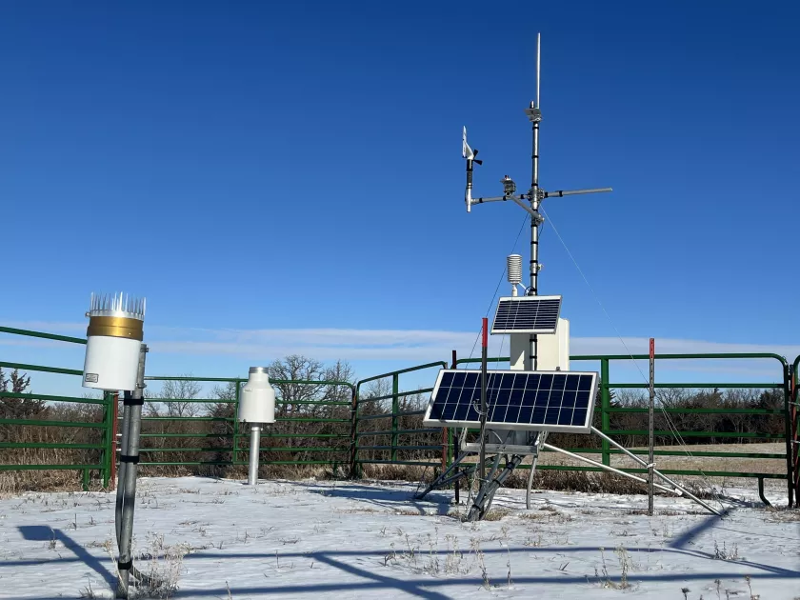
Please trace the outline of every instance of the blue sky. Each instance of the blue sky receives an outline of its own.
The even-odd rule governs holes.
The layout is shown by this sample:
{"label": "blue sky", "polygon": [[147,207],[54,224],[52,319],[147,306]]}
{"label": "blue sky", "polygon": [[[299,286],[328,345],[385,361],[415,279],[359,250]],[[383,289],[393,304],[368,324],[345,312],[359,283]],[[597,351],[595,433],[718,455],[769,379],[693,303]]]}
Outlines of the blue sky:
{"label": "blue sky", "polygon": [[[527,253],[527,226],[515,249],[514,240],[526,214],[514,205],[483,205],[465,214],[460,133],[464,124],[486,163],[476,171],[476,195],[497,195],[504,173],[527,186],[530,170],[530,130],[523,110],[534,95],[535,33],[542,31],[541,185],[546,189],[613,186],[614,194],[548,200],[544,207],[611,317],[602,311],[547,222],[542,235],[540,292],[564,294],[563,316],[570,318],[574,352],[624,352],[617,331],[637,353],[653,335],[662,350],[769,350],[793,356],[800,353],[799,280],[790,276],[797,245],[797,182],[800,169],[796,25],[800,9],[790,3],[602,3],[324,3],[194,2],[80,3],[16,1],[0,4],[0,190],[4,271],[0,323],[82,335],[90,292],[120,290],[148,297],[149,372],[231,375],[295,351],[323,360],[348,359],[362,376],[447,356],[452,347],[467,356],[511,250]],[[81,367],[80,353],[0,335],[0,359]],[[726,366],[717,378],[742,376],[737,367]]]}

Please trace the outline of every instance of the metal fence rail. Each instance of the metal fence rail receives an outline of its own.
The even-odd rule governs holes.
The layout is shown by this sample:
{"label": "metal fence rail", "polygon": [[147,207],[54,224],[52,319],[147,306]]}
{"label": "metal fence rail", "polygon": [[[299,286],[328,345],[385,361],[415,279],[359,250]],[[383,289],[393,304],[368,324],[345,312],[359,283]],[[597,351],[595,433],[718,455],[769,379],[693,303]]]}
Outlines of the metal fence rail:
{"label": "metal fence rail", "polygon": [[[140,466],[206,466],[225,467],[244,466],[248,465],[249,430],[242,430],[236,417],[242,386],[248,379],[243,378],[177,377],[158,376],[146,377],[146,381],[179,381],[232,384],[234,398],[175,398],[145,397],[145,415],[142,419],[142,446],[139,451],[149,457],[139,462]],[[351,412],[356,388],[352,383],[345,381],[327,381],[270,379],[276,389],[283,385],[338,388],[343,388],[349,396],[347,400],[301,400],[276,397],[276,422],[261,433],[260,453],[266,453],[266,458],[259,461],[263,465],[331,465],[349,466]],[[226,405],[230,407],[225,416],[147,416],[147,408],[158,404],[207,405]],[[321,408],[334,412],[340,407],[341,416],[307,416],[300,410],[296,416],[281,415],[281,406]],[[282,425],[292,423],[319,425],[332,430],[319,433],[280,431]],[[178,444],[165,445],[167,440],[190,440],[188,447]],[[293,458],[275,457],[276,454],[295,454]],[[198,457],[197,454],[214,455],[211,459]],[[323,440],[307,446],[306,440]],[[275,439],[284,440],[283,444],[272,444]],[[156,460],[148,456],[163,454]],[[311,459],[299,455],[314,455]],[[175,460],[166,460],[171,456],[176,456]],[[294,439],[301,443],[291,444]],[[202,440],[211,440],[209,445]]]}
{"label": "metal fence rail", "polygon": [[791,383],[789,396],[790,410],[790,420],[791,426],[790,445],[791,449],[790,453],[794,467],[792,481],[794,488],[795,498],[800,505],[800,355],[794,359],[791,369]]}
{"label": "metal fence rail", "polygon": [[[429,437],[437,435],[442,438],[442,429],[405,425],[410,417],[421,417],[424,412],[424,406],[414,407],[410,410],[401,408],[401,401],[410,396],[430,394],[432,387],[401,391],[399,376],[424,370],[445,368],[447,363],[439,361],[399,370],[392,371],[361,380],[357,383],[354,408],[352,471],[354,477],[361,477],[364,464],[382,464],[427,467],[437,467],[442,465],[443,443],[431,443]],[[390,379],[391,392],[386,394],[366,394],[361,391],[368,384],[379,384]],[[411,436],[424,436],[422,440],[401,442],[401,438],[407,438]],[[360,422],[366,422],[371,428],[365,431],[360,428]],[[390,408],[386,410],[380,403],[391,400]],[[364,438],[373,440],[364,444]]]}
{"label": "metal fence rail", "polygon": [[[364,465],[406,465],[422,467],[445,467],[454,459],[452,430],[422,427],[421,418],[431,386],[415,389],[402,385],[405,375],[448,367],[444,360],[385,373],[356,382],[271,380],[277,391],[283,384],[321,389],[318,395],[310,399],[277,396],[277,422],[262,433],[263,465],[322,465],[348,468],[351,476],[361,477]],[[764,408],[666,407],[661,414],[663,418],[748,415],[760,418],[762,425],[772,420],[773,430],[710,431],[701,427],[676,433],[687,442],[691,457],[786,461],[785,473],[754,469],[745,470],[661,469],[666,474],[757,478],[761,489],[764,479],[786,479],[790,502],[800,491],[800,466],[798,460],[800,356],[790,365],[779,355],[768,353],[739,353],[735,354],[656,354],[656,360],[730,360],[763,359],[777,361],[776,380],[770,383],[655,383],[656,389],[741,389],[776,390],[784,405]],[[101,406],[102,414],[98,420],[77,420],[0,418],[0,456],[4,456],[0,470],[76,470],[83,473],[84,487],[96,472],[106,487],[113,478],[116,443],[116,401],[110,393],[100,399],[48,394],[1,392],[0,399],[36,399],[51,403]],[[142,424],[142,467],[220,468],[246,466],[249,431],[241,431],[235,415],[244,378],[178,377],[146,377],[149,382],[184,381],[230,385],[231,396],[214,398],[145,398],[146,406],[182,404],[201,408],[188,414],[160,414],[146,409]],[[625,426],[625,417],[648,412],[646,407],[621,405],[613,400],[614,390],[647,389],[648,383],[615,382],[610,376],[612,362],[648,359],[648,355],[583,355],[571,357],[571,361],[599,362],[600,386],[595,418],[599,429],[611,436],[646,436],[647,429]],[[744,449],[691,451],[691,442],[700,438],[782,441],[786,451],[761,453]],[[11,439],[8,431],[51,431],[55,428],[64,431],[88,430],[91,437],[80,441],[51,438]],[[81,377],[81,370],[0,361],[1,368]],[[37,464],[26,455],[13,457],[11,453],[52,450],[93,460],[66,460]],[[0,326],[0,332],[85,345],[84,339]],[[619,452],[604,441],[590,447],[566,448],[572,452],[598,454],[606,466]],[[599,469],[581,466],[541,465],[541,470],[594,471]],[[686,447],[655,450],[655,456],[671,457],[686,456]],[[507,363],[508,357],[489,358],[492,366]],[[656,436],[673,436],[673,427],[656,431]],[[480,359],[460,359],[453,366],[478,363]],[[635,454],[646,454],[648,450],[634,449]],[[623,469],[634,474],[643,469]]]}
{"label": "metal fence rail", "polygon": [[[791,368],[785,358],[774,353],[710,353],[688,354],[655,354],[655,360],[722,360],[765,359],[777,361],[780,370],[776,372],[776,382],[770,383],[655,383],[655,389],[741,389],[780,390],[785,400],[781,408],[773,409],[751,408],[746,409],[712,408],[663,408],[668,415],[692,414],[727,415],[734,414],[772,416],[780,418],[785,426],[781,434],[757,431],[735,432],[692,430],[678,430],[677,434],[682,438],[739,438],[753,440],[771,440],[785,442],[787,451],[776,453],[760,453],[716,451],[692,451],[689,444],[688,451],[693,457],[716,458],[781,459],[787,464],[785,472],[710,470],[696,469],[658,469],[666,474],[693,476],[758,478],[760,490],[764,479],[786,479],[788,484],[788,496],[791,504],[796,486],[796,458],[797,444],[792,443],[792,431],[797,436],[797,414],[792,412],[790,384],[792,371],[797,375],[799,357]],[[612,382],[610,375],[611,361],[648,360],[649,354],[632,355],[579,355],[570,357],[570,361],[600,362],[600,380],[599,401],[594,410],[599,429],[608,435],[647,436],[647,429],[620,429],[612,427],[613,415],[647,413],[648,408],[612,406],[612,390],[629,389],[648,389],[649,383],[636,383]],[[596,447],[572,448],[568,450],[578,453],[600,454],[604,465],[611,465],[611,456],[622,452],[612,448],[605,439]],[[570,467],[540,464],[537,469],[548,470],[596,471],[602,469],[582,466]],[[674,450],[659,450],[654,453],[658,456],[687,456],[687,448],[678,447]],[[672,436],[677,432],[670,430],[655,430],[655,436]],[[478,363],[481,359],[469,358],[456,361],[457,365]],[[508,356],[488,359],[494,364],[508,363]],[[625,472],[639,473],[647,470],[623,468]],[[632,450],[636,454],[647,454],[647,450]]]}
{"label": "metal fence rail", "polygon": [[[102,399],[82,398],[71,396],[5,392],[0,391],[0,399],[41,400],[50,403],[67,403],[77,405],[100,406],[102,414],[99,421],[62,421],[44,418],[36,419],[0,418],[0,471],[39,471],[74,470],[82,473],[82,482],[84,489],[88,489],[92,473],[98,473],[104,487],[108,487],[111,479],[113,456],[112,448],[113,438],[113,395],[105,393]],[[63,452],[79,452],[85,459],[88,455],[97,459],[62,463],[40,462],[28,457],[28,450],[57,450]],[[38,441],[18,439],[32,435],[47,438],[55,437],[49,428],[66,429],[70,431],[77,429],[89,429],[86,437],[98,439],[89,442]],[[82,377],[82,371],[45,366],[2,361],[0,368],[28,372],[37,372]],[[86,339],[0,326],[1,333],[58,341],[73,344],[86,345]],[[7,452],[9,450],[21,451],[21,456]]]}

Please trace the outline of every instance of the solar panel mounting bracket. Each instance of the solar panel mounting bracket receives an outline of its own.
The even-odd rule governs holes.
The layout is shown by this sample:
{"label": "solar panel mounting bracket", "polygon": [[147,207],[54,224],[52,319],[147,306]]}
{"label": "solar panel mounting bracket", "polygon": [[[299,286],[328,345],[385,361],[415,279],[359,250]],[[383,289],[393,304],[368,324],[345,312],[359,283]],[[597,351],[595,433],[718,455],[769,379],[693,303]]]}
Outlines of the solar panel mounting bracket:
{"label": "solar panel mounting bracket", "polygon": [[[487,444],[485,446],[485,450],[487,454],[505,454],[534,455],[538,454],[540,449],[535,445],[494,444]],[[480,443],[466,443],[461,446],[462,451],[472,453],[476,453],[480,452]]]}

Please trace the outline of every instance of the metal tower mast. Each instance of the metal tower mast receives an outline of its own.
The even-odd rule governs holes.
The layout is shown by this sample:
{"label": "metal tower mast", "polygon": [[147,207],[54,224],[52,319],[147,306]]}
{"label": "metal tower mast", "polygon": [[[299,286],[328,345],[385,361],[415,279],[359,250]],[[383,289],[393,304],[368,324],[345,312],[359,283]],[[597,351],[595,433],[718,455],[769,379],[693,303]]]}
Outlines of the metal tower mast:
{"label": "metal tower mast", "polygon": [[531,217],[530,272],[530,286],[527,291],[528,295],[538,295],[538,274],[540,269],[538,244],[539,240],[539,228],[545,220],[538,211],[542,200],[551,197],[561,197],[569,195],[610,192],[613,188],[598,188],[547,192],[539,186],[539,133],[542,116],[540,105],[540,92],[541,36],[537,33],[536,90],[536,101],[531,101],[525,112],[532,124],[532,156],[531,185],[529,191],[523,194],[516,194],[516,184],[507,174],[501,181],[504,187],[504,196],[472,198],[473,180],[473,164],[481,165],[482,161],[476,159],[479,150],[474,150],[467,144],[466,127],[463,132],[462,156],[467,160],[467,183],[465,197],[467,211],[471,213],[471,206],[475,204],[511,200],[529,213]]}

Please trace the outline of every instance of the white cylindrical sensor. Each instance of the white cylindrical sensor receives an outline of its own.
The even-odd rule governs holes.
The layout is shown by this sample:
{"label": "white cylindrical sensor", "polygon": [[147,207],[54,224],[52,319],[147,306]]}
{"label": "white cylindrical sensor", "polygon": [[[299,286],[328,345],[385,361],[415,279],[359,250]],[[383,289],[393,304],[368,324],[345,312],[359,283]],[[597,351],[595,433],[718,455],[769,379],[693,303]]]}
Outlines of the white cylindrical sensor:
{"label": "white cylindrical sensor", "polygon": [[275,423],[275,392],[270,383],[267,368],[263,367],[250,367],[248,380],[241,392],[238,413],[238,420],[252,424]]}
{"label": "white cylindrical sensor", "polygon": [[139,358],[142,342],[138,340],[107,336],[90,336],[87,341],[85,359],[83,387],[112,391],[133,391],[136,387]]}
{"label": "white cylindrical sensor", "polygon": [[93,293],[90,311],[86,313],[90,320],[87,332],[87,344],[83,375],[83,387],[108,391],[132,391],[136,388],[141,346],[143,339],[143,326],[145,307],[145,300],[126,297],[122,294],[110,296],[95,296]]}

